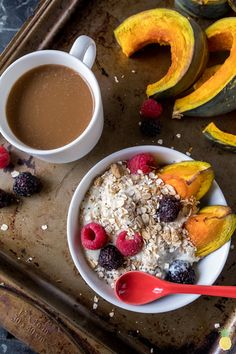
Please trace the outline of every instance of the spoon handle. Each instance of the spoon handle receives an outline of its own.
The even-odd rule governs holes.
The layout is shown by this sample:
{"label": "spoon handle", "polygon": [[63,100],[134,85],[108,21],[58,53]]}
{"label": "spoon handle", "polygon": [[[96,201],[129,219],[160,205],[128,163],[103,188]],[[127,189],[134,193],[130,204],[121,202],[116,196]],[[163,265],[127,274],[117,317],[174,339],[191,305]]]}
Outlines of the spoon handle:
{"label": "spoon handle", "polygon": [[169,283],[168,288],[169,293],[174,293],[195,294],[199,294],[203,295],[216,296],[232,298],[236,298],[236,286],[210,286],[200,285],[174,284],[170,284]]}

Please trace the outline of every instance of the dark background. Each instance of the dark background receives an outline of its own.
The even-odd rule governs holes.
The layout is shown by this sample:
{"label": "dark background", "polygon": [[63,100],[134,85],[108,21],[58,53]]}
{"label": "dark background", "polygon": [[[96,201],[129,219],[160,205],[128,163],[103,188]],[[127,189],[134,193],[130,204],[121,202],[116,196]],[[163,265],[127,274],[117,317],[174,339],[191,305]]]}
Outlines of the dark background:
{"label": "dark background", "polygon": [[[0,0],[0,52],[2,52],[7,45],[20,28],[25,21],[29,16],[33,14],[34,10],[37,6],[38,0]],[[19,353],[22,354],[33,354],[34,352],[32,351],[6,331],[0,327],[0,354],[4,353],[15,354]]]}

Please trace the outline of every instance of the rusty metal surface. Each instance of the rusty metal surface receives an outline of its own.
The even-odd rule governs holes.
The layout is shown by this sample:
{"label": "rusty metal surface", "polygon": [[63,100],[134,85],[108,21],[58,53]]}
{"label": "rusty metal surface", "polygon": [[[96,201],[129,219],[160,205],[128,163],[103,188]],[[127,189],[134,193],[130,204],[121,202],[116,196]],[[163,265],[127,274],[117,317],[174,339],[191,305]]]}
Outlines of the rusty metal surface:
{"label": "rusty metal surface", "polygon": [[[99,160],[112,152],[130,146],[144,144],[157,144],[158,139],[163,139],[163,145],[185,152],[192,148],[192,158],[210,161],[216,173],[216,180],[220,185],[230,206],[236,210],[235,186],[236,174],[235,164],[236,156],[229,152],[222,151],[210,144],[202,135],[201,129],[212,120],[200,118],[185,118],[180,121],[171,120],[172,101],[166,102],[162,133],[157,139],[142,138],[138,128],[138,109],[145,96],[146,83],[155,81],[165,73],[170,63],[170,56],[168,48],[153,47],[147,48],[130,59],[125,58],[114,39],[113,30],[126,17],[139,11],[160,6],[173,7],[173,1],[143,0],[102,0],[98,1],[60,0],[45,0],[31,21],[27,24],[1,56],[1,72],[14,60],[25,53],[39,49],[50,48],[68,51],[74,40],[79,34],[86,34],[95,39],[97,46],[97,58],[93,70],[101,86],[105,115],[105,123],[103,135],[97,146],[89,155],[75,163],[60,165],[47,164],[12,149],[14,169],[20,171],[27,170],[32,171],[44,180],[44,188],[41,194],[31,198],[25,198],[21,204],[1,211],[0,216],[0,223],[10,225],[6,232],[0,231],[0,281],[8,285],[0,287],[0,296],[4,301],[0,302],[0,323],[39,352],[48,352],[53,337],[52,353],[63,353],[63,347],[68,348],[67,353],[79,352],[124,353],[179,353],[183,354],[222,353],[218,347],[219,337],[219,330],[214,327],[215,322],[228,329],[235,345],[236,308],[234,300],[219,298],[202,297],[188,306],[170,313],[153,315],[137,314],[116,308],[99,298],[98,308],[93,310],[94,293],[83,281],[73,265],[66,243],[66,223],[67,211],[72,194],[83,175]],[[236,250],[231,250],[222,275],[218,278],[218,284],[236,285],[235,280],[236,264],[235,260]],[[217,118],[213,120],[223,129],[236,133],[235,124],[235,112]],[[1,188],[11,189],[12,179],[9,170],[1,173]],[[50,336],[44,335],[40,343],[39,337],[48,322],[53,330]],[[30,335],[31,317],[36,320],[34,327],[36,335]],[[48,229],[44,231],[40,228],[44,224],[48,225]],[[15,326],[18,317],[23,325]],[[236,345],[228,353],[236,353]],[[113,309],[115,314],[112,318],[108,315]],[[177,133],[181,133],[181,140],[176,137]],[[206,27],[207,22],[201,24]]]}

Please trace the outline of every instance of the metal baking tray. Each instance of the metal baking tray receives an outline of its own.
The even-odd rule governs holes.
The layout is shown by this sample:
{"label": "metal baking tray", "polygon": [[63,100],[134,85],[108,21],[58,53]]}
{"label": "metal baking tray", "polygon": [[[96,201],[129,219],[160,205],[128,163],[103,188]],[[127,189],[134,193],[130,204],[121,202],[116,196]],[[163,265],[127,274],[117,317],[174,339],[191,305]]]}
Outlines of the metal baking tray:
{"label": "metal baking tray", "polygon": [[[230,206],[236,210],[235,188],[236,172],[235,166],[236,155],[213,146],[202,135],[201,130],[211,119],[186,117],[180,121],[171,120],[172,101],[166,102],[162,133],[158,138],[150,139],[141,137],[138,126],[139,117],[138,110],[145,97],[146,84],[160,78],[170,65],[170,49],[157,46],[151,46],[140,52],[131,59],[127,59],[122,53],[114,38],[113,31],[120,22],[130,15],[146,9],[157,7],[173,7],[173,1],[145,0],[46,0],[41,3],[34,16],[28,21],[1,55],[0,66],[1,73],[12,62],[24,54],[36,50],[50,48],[68,51],[76,37],[81,34],[87,34],[95,40],[97,45],[97,57],[93,70],[101,87],[105,116],[105,124],[102,136],[98,144],[92,152],[84,158],[74,163],[59,165],[48,164],[16,151],[2,137],[0,142],[11,148],[13,163],[11,168],[1,173],[0,188],[10,189],[12,185],[11,170],[21,171],[26,170],[32,171],[44,180],[44,191],[33,198],[25,198],[22,204],[0,211],[0,223],[9,225],[8,231],[0,231],[0,324],[39,353],[167,353],[195,354],[206,353],[221,353],[218,343],[220,339],[219,329],[227,328],[233,344],[228,353],[236,353],[235,329],[236,323],[236,309],[235,300],[202,296],[195,302],[181,309],[169,313],[148,315],[129,312],[115,307],[100,298],[96,311],[93,307],[95,293],[87,286],[73,265],[67,246],[66,235],[66,224],[67,212],[71,197],[81,178],[95,163],[108,154],[125,147],[143,144],[158,144],[158,139],[163,139],[163,146],[172,147],[183,152],[191,151],[192,158],[210,161],[216,173],[216,180],[220,185]],[[218,280],[218,284],[235,285],[236,263],[236,250],[231,250],[223,272]],[[223,129],[235,132],[235,111],[224,116],[214,117],[214,121]],[[48,229],[44,231],[40,228],[44,224],[48,225]],[[176,137],[177,133],[181,133],[181,140]],[[210,22],[202,21],[204,27]],[[215,324],[220,324],[220,328],[215,328]]]}

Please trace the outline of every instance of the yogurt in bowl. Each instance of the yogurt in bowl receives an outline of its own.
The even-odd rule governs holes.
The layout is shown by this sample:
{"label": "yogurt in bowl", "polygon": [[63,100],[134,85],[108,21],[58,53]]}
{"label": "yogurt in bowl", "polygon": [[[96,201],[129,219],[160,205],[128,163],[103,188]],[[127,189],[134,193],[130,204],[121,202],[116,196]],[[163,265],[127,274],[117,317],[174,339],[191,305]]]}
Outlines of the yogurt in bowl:
{"label": "yogurt in bowl", "polygon": [[[160,277],[164,278],[172,261],[176,259],[186,260],[192,263],[199,260],[195,255],[195,249],[187,236],[183,225],[187,218],[196,212],[197,203],[194,198],[186,200],[178,200],[181,204],[181,209],[176,220],[170,223],[161,223],[156,211],[161,200],[167,196],[180,199],[173,187],[167,185],[154,173],[145,174],[139,173],[131,175],[124,161],[140,153],[150,153],[155,157],[159,164],[170,164],[177,161],[192,160],[185,155],[174,150],[156,146],[141,146],[122,150],[107,157],[101,161],[91,169],[79,184],[72,199],[68,216],[68,244],[74,262],[81,275],[91,288],[106,300],[119,307],[138,312],[151,313],[157,313],[169,311],[183,306],[195,300],[198,295],[173,295],[142,306],[135,306],[122,303],[116,298],[113,290],[114,282],[120,274],[130,270],[141,270]],[[136,232],[142,235],[143,245],[140,251],[135,255],[124,259],[122,265],[117,269],[105,270],[99,258],[99,251],[85,250],[81,243],[80,231],[82,227],[92,222],[96,222],[103,226],[110,239],[110,244],[115,244],[117,237],[121,231],[126,231],[128,239]],[[229,242],[222,247],[199,262],[196,267],[197,277],[197,283],[211,285],[221,272],[227,257],[229,249]],[[215,181],[206,199],[207,204],[226,204],[224,197]]]}

